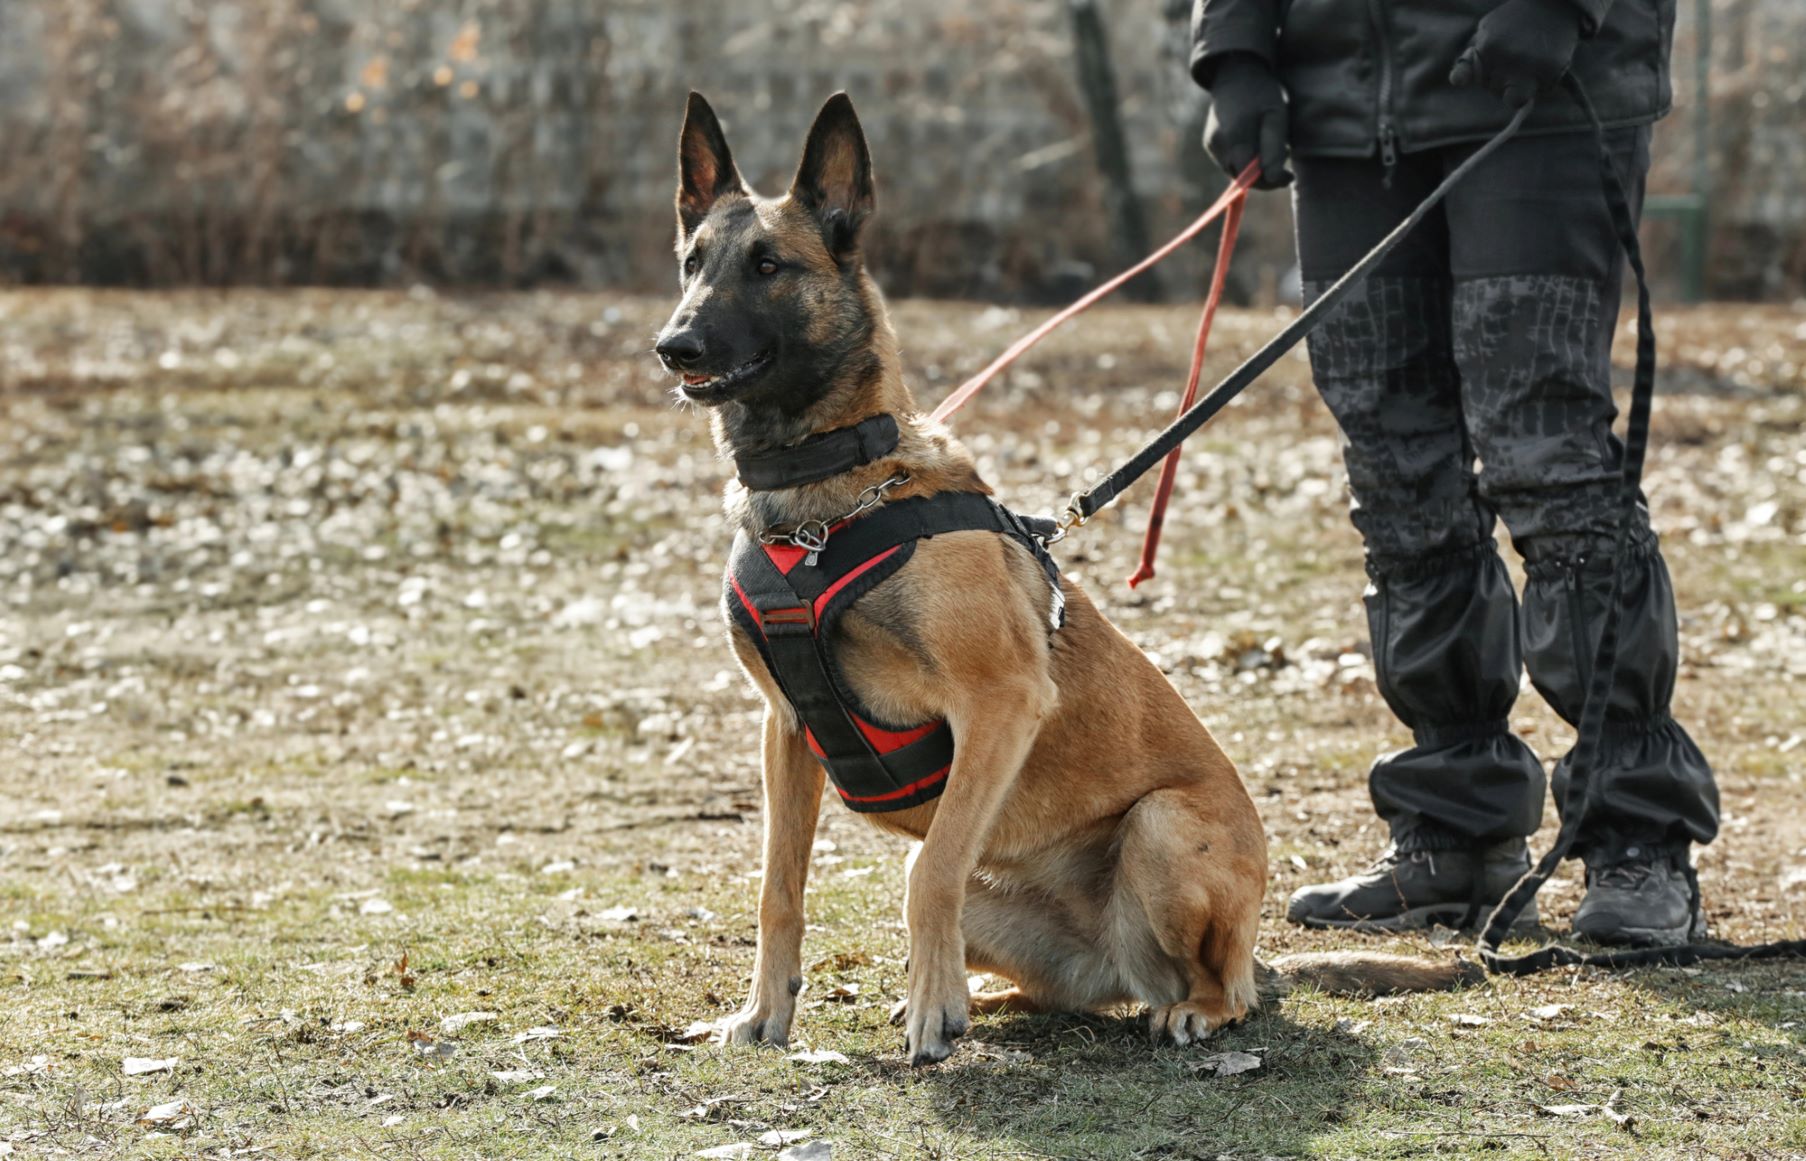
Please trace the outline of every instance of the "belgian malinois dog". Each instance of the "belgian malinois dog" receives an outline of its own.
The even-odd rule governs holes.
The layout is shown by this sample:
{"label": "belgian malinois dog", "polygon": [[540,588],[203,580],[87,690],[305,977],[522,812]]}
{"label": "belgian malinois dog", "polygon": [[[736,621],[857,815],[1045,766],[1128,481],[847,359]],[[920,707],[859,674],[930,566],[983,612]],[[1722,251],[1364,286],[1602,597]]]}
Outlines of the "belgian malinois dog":
{"label": "belgian malinois dog", "polygon": [[[943,793],[932,801],[867,816],[879,827],[917,841],[907,863],[908,989],[897,1011],[912,1064],[943,1061],[975,1012],[1147,1008],[1152,1033],[1186,1045],[1240,1019],[1297,978],[1349,995],[1446,988],[1472,978],[1473,966],[1380,955],[1293,956],[1266,968],[1254,954],[1268,864],[1263,825],[1235,767],[1160,671],[1065,578],[1063,626],[1049,629],[1057,596],[1028,548],[994,532],[962,531],[921,540],[907,564],[852,605],[826,644],[861,703],[893,721],[943,720],[957,739]],[[808,438],[891,415],[899,428],[891,453],[826,479],[757,491],[729,482],[726,515],[746,535],[842,518],[876,493],[886,504],[948,492],[990,494],[967,448],[922,415],[902,379],[897,342],[859,246],[876,201],[868,146],[848,97],[837,93],[818,113],[787,195],[763,199],[744,185],[714,111],[692,92],[680,138],[677,246],[683,297],[656,344],[682,398],[709,411],[717,446],[732,457],[777,456]],[[720,1029],[723,1042],[786,1045],[800,988],[804,888],[824,785],[824,765],[751,635],[730,617],[732,648],[767,704],[763,728],[764,849],[757,946],[749,999]],[[968,994],[969,970],[1012,980],[1003,992]]]}

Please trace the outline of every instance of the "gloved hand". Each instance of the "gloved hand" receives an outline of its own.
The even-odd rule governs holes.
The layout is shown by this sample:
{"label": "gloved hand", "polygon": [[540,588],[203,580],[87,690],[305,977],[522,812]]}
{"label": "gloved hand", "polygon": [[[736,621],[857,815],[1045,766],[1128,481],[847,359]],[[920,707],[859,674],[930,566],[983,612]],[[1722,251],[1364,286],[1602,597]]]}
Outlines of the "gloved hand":
{"label": "gloved hand", "polygon": [[1453,66],[1449,79],[1456,88],[1478,83],[1493,91],[1514,109],[1528,103],[1539,91],[1554,85],[1566,70],[1581,37],[1581,14],[1570,0],[1507,0],[1482,18],[1469,45]]}
{"label": "gloved hand", "polygon": [[1233,177],[1257,156],[1261,162],[1261,176],[1254,189],[1276,189],[1290,184],[1294,177],[1286,167],[1288,124],[1288,112],[1282,87],[1270,67],[1258,57],[1248,53],[1230,53],[1217,62],[1209,87],[1211,98],[1203,144],[1209,155]]}

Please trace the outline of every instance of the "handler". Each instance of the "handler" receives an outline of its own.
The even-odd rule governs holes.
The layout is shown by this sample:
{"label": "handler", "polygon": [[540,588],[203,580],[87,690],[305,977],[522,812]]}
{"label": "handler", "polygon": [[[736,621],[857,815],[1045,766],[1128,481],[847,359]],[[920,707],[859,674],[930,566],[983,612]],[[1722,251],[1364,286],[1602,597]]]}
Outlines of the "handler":
{"label": "handler", "polygon": [[[1621,443],[1614,435],[1609,356],[1619,305],[1622,258],[1601,189],[1597,143],[1582,108],[1555,83],[1570,66],[1596,105],[1636,211],[1640,213],[1652,123],[1670,109],[1671,0],[1194,0],[1191,73],[1212,96],[1205,147],[1232,174],[1259,157],[1265,189],[1292,183],[1305,296],[1313,299],[1398,223],[1522,103],[1538,98],[1524,130],[1479,167],[1308,339],[1314,381],[1345,435],[1345,460],[1371,582],[1365,597],[1378,687],[1416,744],[1374,763],[1369,790],[1392,843],[1366,871],[1295,893],[1287,917],[1303,925],[1399,928],[1460,921],[1473,905],[1490,909],[1529,866],[1526,839],[1540,824],[1546,784],[1541,760],[1507,723],[1525,666],[1538,692],[1569,724],[1578,721],[1611,589]],[[1672,586],[1644,505],[1638,505],[1624,580],[1620,656],[1607,718],[1595,809],[1575,848],[1586,864],[1586,891],[1572,929],[1601,943],[1672,944],[1703,936],[1688,848],[1716,836],[1719,804],[1711,767],[1670,709],[1679,649]],[[1528,576],[1521,607],[1492,536],[1502,516]],[[1558,803],[1571,755],[1554,769]]]}

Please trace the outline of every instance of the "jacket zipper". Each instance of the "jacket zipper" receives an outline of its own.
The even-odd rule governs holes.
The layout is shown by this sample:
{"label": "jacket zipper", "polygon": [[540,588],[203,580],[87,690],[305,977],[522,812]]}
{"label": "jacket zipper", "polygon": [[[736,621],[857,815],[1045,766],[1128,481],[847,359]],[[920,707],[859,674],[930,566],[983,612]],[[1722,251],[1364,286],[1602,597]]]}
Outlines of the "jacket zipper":
{"label": "jacket zipper", "polygon": [[1369,9],[1376,42],[1380,73],[1377,113],[1377,131],[1379,151],[1384,171],[1383,184],[1390,189],[1397,160],[1397,131],[1392,119],[1390,107],[1393,83],[1393,65],[1385,25],[1384,0],[1369,0]]}

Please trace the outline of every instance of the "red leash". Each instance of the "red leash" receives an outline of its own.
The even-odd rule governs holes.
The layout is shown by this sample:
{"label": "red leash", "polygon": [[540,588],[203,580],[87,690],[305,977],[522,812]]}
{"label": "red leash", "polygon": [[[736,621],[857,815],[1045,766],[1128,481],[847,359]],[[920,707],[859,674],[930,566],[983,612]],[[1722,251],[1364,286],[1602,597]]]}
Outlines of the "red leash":
{"label": "red leash", "polygon": [[[1200,319],[1185,395],[1180,407],[1181,414],[1195,401],[1210,329],[1220,300],[1248,191],[1261,175],[1257,160],[1246,167],[1216,201],[1193,222],[1149,256],[1093,290],[1030,331],[944,399],[928,417],[933,421],[945,421],[999,374],[1058,327],[1102,300],[1138,275],[1167,258],[1219,218],[1227,214],[1209,291]],[[1131,587],[1154,575],[1153,562],[1177,469],[1179,449],[1175,448],[1166,461],[1153,504],[1138,571],[1128,581]]]}
{"label": "red leash", "polygon": [[[1236,242],[1246,200],[1245,194],[1233,201],[1224,223],[1210,285],[1197,330],[1186,389],[1177,413],[1183,415],[1196,401],[1207,344],[1215,314],[1222,296],[1229,264]],[[1131,589],[1155,575],[1154,562],[1161,536],[1165,513],[1175,483],[1182,446],[1174,448],[1165,460],[1151,507],[1138,568],[1126,581]],[[1250,172],[1258,168],[1257,163],[1251,163]]]}

